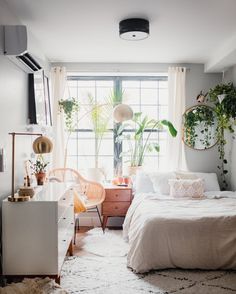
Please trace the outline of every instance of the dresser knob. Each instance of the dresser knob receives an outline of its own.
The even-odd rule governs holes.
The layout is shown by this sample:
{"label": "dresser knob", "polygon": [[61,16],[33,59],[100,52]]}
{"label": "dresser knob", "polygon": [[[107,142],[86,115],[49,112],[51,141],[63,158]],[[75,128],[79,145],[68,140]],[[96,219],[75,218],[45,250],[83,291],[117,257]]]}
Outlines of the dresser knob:
{"label": "dresser knob", "polygon": [[114,195],[117,197],[118,197],[118,194]]}
{"label": "dresser knob", "polygon": [[67,217],[63,217],[64,221],[66,218]]}
{"label": "dresser knob", "polygon": [[66,198],[63,198],[63,200],[66,200]]}
{"label": "dresser knob", "polygon": [[61,240],[64,242],[66,242],[66,240]]}
{"label": "dresser knob", "polygon": [[117,205],[116,207],[115,205],[115,209],[118,209]]}

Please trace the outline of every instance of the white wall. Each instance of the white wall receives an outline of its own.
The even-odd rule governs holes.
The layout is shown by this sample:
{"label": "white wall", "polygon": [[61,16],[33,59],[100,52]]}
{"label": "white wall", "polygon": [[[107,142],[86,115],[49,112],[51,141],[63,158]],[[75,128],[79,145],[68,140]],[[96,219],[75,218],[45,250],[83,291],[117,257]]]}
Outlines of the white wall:
{"label": "white wall", "polygon": [[[11,138],[7,133],[14,131],[26,131],[28,112],[28,95],[27,74],[19,68],[5,56],[3,54],[3,25],[14,25],[21,24],[15,15],[12,14],[4,0],[0,0],[0,90],[0,147],[5,147],[6,149],[7,167],[5,172],[0,173],[0,199],[2,199],[10,193],[11,189]],[[32,139],[28,137],[16,137],[16,186],[22,185],[23,181],[24,170],[23,165],[24,160],[30,156]],[[31,35],[29,28],[28,31],[29,43],[32,44],[33,51],[46,69],[48,72],[49,66],[47,60],[43,53],[41,52],[36,39]]]}
{"label": "white wall", "polygon": [[[10,193],[11,185],[11,138],[8,134],[8,132],[15,131],[20,131],[24,130],[27,122],[27,74],[21,70],[6,57],[3,54],[3,29],[2,25],[9,24],[16,24],[18,23],[15,17],[10,12],[4,1],[0,1],[0,90],[0,146],[4,146],[6,148],[7,164],[6,172],[0,173],[0,200]],[[22,140],[22,138],[17,138],[16,168],[17,169],[16,178],[16,184],[22,183],[23,173],[23,167],[22,163],[28,150],[27,143],[28,138]]]}
{"label": "white wall", "polygon": [[[231,150],[230,151],[230,153],[229,158],[230,156],[229,167],[230,175],[231,189],[235,191],[236,189],[236,128],[234,128],[235,132],[235,135],[232,140],[229,140],[229,142],[227,145],[227,149]],[[236,86],[236,65],[227,70],[224,75],[224,82],[233,82],[234,86]],[[232,138],[232,136],[229,136],[229,138]]]}

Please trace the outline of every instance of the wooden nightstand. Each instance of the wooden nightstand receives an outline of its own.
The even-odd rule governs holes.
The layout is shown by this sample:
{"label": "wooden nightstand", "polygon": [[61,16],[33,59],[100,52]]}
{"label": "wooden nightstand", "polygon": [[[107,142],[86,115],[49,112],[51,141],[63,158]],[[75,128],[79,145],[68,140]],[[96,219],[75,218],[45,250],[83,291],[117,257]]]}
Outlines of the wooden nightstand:
{"label": "wooden nightstand", "polygon": [[102,210],[103,222],[102,226],[103,230],[105,230],[108,218],[109,217],[125,217],[127,211],[132,201],[132,188],[130,187],[108,186],[110,187],[104,187],[105,189],[106,194],[104,202],[102,204]]}

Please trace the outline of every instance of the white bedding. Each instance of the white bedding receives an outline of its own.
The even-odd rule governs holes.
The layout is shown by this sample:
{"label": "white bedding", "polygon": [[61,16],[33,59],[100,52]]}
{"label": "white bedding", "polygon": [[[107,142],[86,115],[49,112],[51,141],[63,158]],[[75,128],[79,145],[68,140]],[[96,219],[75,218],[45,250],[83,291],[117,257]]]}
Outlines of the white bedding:
{"label": "white bedding", "polygon": [[147,194],[141,194],[136,196],[127,213],[123,227],[124,231],[124,237],[128,240],[130,247],[127,258],[128,266],[132,268],[135,272],[146,272],[152,269],[174,268],[176,267],[189,269],[193,268],[204,269],[236,269],[236,194],[232,192],[208,192],[205,199],[200,200],[182,199],[176,200],[165,195]]}

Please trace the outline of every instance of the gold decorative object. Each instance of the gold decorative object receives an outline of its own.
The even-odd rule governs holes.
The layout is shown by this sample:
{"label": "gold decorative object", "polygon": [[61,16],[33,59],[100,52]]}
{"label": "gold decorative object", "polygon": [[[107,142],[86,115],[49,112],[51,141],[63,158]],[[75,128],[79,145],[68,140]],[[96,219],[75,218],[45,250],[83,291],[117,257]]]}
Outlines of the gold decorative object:
{"label": "gold decorative object", "polygon": [[53,145],[51,141],[51,140],[44,136],[40,133],[36,133],[18,132],[13,132],[8,134],[12,136],[12,173],[11,192],[11,196],[8,197],[8,201],[13,202],[22,202],[30,200],[30,196],[28,194],[27,196],[15,195],[15,136],[41,136],[33,142],[33,150],[34,150],[36,154],[50,153],[52,151]]}

